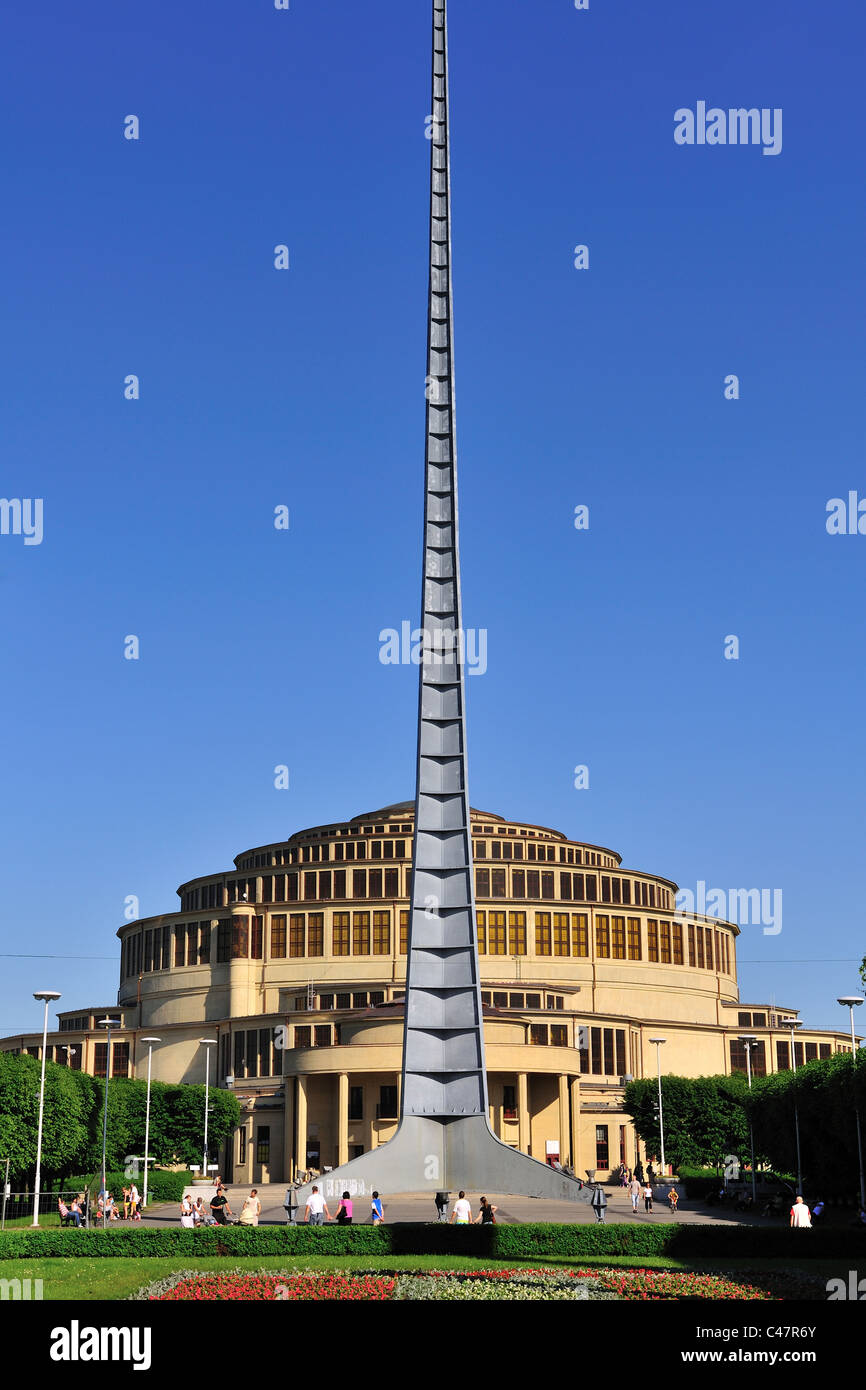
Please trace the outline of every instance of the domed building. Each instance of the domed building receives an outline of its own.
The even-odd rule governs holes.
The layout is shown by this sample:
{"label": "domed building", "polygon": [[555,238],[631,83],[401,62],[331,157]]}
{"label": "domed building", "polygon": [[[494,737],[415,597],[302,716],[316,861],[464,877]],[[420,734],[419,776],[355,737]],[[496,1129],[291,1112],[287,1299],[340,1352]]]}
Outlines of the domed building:
{"label": "domed building", "polygon": [[[236,1183],[286,1182],[300,1170],[332,1168],[391,1139],[399,1113],[414,803],[406,802],[306,831],[238,855],[232,871],[202,875],[180,885],[178,911],[122,925],[118,1006],[63,1013],[49,1043],[49,1058],[102,1075],[146,1075],[148,1036],[161,1039],[153,1048],[153,1079],[203,1083],[208,1049],[210,1083],[233,1088],[243,1106],[243,1122],[218,1158],[225,1177]],[[473,809],[471,817],[490,1120],[497,1137],[536,1158],[606,1174],[645,1155],[620,1102],[627,1080],[657,1073],[655,1038],[665,1037],[662,1070],[687,1076],[745,1070],[744,1028],[757,1037],[751,1060],[755,1075],[789,1067],[793,1009],[739,1002],[736,963],[737,924],[676,910],[676,883],[655,874],[624,868],[619,853],[552,830]],[[844,1033],[801,1029],[796,1042],[797,1063],[851,1049]],[[40,1053],[42,1035],[2,1039],[0,1049]],[[97,1020],[107,1012],[116,1019],[111,1058]]]}

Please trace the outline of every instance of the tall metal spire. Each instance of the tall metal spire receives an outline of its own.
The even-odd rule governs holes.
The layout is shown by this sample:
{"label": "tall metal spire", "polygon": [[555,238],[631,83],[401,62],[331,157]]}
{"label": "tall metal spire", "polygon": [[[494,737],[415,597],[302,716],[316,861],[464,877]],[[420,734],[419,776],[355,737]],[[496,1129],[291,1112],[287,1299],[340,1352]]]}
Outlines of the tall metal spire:
{"label": "tall metal spire", "polygon": [[[588,1201],[591,1189],[504,1144],[494,1135],[489,1122],[475,916],[470,810],[467,786],[464,668],[465,647],[461,619],[458,530],[451,264],[450,184],[447,48],[447,0],[433,0],[433,48],[426,436],[422,605],[423,659],[420,666],[415,820],[406,991],[400,1125],[391,1141],[335,1169],[319,1180],[327,1197],[348,1191],[418,1192],[453,1187]],[[297,1193],[302,1206],[309,1184]]]}
{"label": "tall metal spire", "polygon": [[434,0],[432,98],[427,381],[424,538],[421,630],[424,635],[420,673],[416,800],[401,1114],[449,1117],[487,1112],[480,989],[476,943],[469,799],[467,790],[464,661],[459,568],[451,258],[449,130],[446,0]]}

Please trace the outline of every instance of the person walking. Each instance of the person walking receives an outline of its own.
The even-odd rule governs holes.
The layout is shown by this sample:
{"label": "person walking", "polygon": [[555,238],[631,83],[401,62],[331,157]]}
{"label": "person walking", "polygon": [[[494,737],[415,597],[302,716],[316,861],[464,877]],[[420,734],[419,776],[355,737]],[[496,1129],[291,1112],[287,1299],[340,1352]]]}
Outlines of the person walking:
{"label": "person walking", "polygon": [[645,1205],[645,1212],[653,1212],[653,1190],[651,1185],[648,1181],[643,1189],[643,1194]]}
{"label": "person walking", "polygon": [[308,1225],[320,1226],[324,1225],[325,1219],[332,1220],[328,1207],[317,1186],[314,1186],[307,1201],[305,1211],[305,1217]]}
{"label": "person walking", "polygon": [[378,1191],[374,1190],[372,1194],[371,1209],[371,1221],[373,1225],[384,1224],[384,1218],[383,1205]]}
{"label": "person walking", "polygon": [[217,1225],[228,1225],[227,1217],[235,1217],[231,1209],[226,1194],[221,1184],[215,1192],[210,1203],[211,1213]]}
{"label": "person walking", "polygon": [[465,1192],[461,1190],[455,1203],[450,1220],[450,1224],[457,1224],[468,1225],[471,1220],[471,1205],[465,1196]]}
{"label": "person walking", "polygon": [[798,1194],[790,1211],[790,1227],[805,1228],[811,1228],[812,1223],[810,1210],[804,1202],[803,1196]]}
{"label": "person walking", "polygon": [[129,1212],[130,1218],[136,1220],[141,1220],[140,1202],[138,1190],[136,1184],[133,1182],[128,1190]]}
{"label": "person walking", "polygon": [[607,1203],[607,1199],[606,1194],[602,1186],[596,1185],[591,1198],[590,1203],[595,1212],[597,1224],[605,1224],[605,1214]]}
{"label": "person walking", "polygon": [[342,1195],[335,1219],[338,1224],[344,1225],[353,1223],[353,1202],[349,1191],[344,1191]]}
{"label": "person walking", "polygon": [[642,1193],[642,1186],[636,1176],[633,1176],[629,1185],[628,1191],[631,1199],[633,1213],[637,1212],[639,1199]]}
{"label": "person walking", "polygon": [[247,1226],[257,1226],[261,1210],[261,1204],[257,1196],[257,1189],[252,1189],[248,1198],[244,1201],[239,1218],[239,1224]]}
{"label": "person walking", "polygon": [[487,1201],[486,1196],[480,1197],[480,1210],[478,1215],[475,1220],[474,1224],[496,1224],[495,1219],[496,1207]]}

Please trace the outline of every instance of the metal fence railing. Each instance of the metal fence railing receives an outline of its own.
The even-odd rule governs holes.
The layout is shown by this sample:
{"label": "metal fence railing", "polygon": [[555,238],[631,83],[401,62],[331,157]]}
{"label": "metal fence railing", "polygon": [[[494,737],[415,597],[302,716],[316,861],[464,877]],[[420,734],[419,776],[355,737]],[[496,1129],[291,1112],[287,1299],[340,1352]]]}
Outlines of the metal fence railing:
{"label": "metal fence railing", "polygon": [[[89,1191],[73,1190],[40,1192],[38,1208],[39,1225],[51,1225],[88,1226],[94,1218]],[[34,1193],[25,1191],[18,1192],[10,1191],[3,1196],[0,1211],[0,1229],[12,1225],[28,1225],[32,1223],[35,1207]],[[60,1203],[61,1199],[69,1215],[65,1218],[61,1216]],[[72,1207],[77,1202],[77,1213]]]}

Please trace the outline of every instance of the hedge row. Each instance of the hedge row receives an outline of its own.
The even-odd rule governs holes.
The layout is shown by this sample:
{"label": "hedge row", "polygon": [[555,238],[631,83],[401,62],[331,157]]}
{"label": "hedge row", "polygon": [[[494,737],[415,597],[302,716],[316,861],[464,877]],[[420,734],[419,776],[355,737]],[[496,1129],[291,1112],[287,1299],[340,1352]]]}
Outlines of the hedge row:
{"label": "hedge row", "polygon": [[[148,1173],[148,1201],[161,1202],[180,1201],[185,1187],[190,1184],[193,1175],[187,1171],[171,1172],[156,1170]],[[107,1172],[106,1179],[108,1190],[112,1193],[119,1206],[122,1202],[122,1189],[134,1181],[140,1196],[143,1192],[143,1173],[133,1179],[120,1172]],[[88,1184],[93,1195],[97,1196],[102,1184],[101,1173],[91,1177],[75,1176],[65,1178],[60,1185],[60,1190],[67,1192],[83,1190]]]}
{"label": "hedge row", "polygon": [[275,1226],[186,1229],[175,1226],[164,1230],[131,1226],[110,1229],[17,1229],[0,1233],[0,1259],[59,1257],[253,1256],[270,1255],[389,1255],[458,1254],[509,1259],[529,1259],[557,1255],[575,1258],[610,1255],[749,1258],[753,1257],[812,1258],[846,1257],[866,1250],[866,1234],[855,1230],[798,1230],[730,1225],[568,1225],[536,1224],[458,1227],[445,1224],[405,1224],[389,1226]]}

